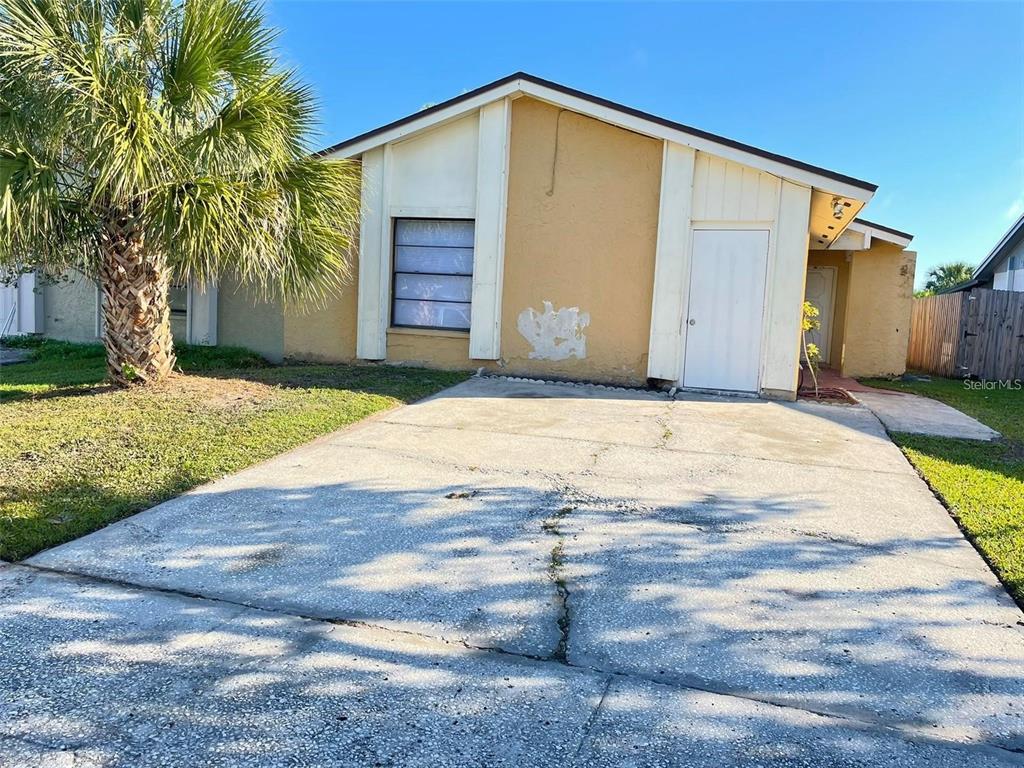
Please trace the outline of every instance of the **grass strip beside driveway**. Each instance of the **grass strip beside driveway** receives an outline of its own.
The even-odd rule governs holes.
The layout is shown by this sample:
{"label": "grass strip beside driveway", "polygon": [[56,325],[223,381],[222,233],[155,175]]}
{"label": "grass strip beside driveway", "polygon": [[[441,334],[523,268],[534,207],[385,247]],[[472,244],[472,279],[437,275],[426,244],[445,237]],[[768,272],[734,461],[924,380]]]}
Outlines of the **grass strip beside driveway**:
{"label": "grass strip beside driveway", "polygon": [[236,471],[378,412],[421,398],[464,379],[466,374],[384,366],[304,365],[271,367],[246,350],[213,348],[181,348],[178,361],[186,372],[157,387],[117,390],[104,385],[103,347],[48,341],[32,345],[33,361],[3,367],[0,379],[0,559],[17,560],[85,534],[172,497],[209,480]]}
{"label": "grass strip beside driveway", "polygon": [[865,380],[865,384],[932,397],[958,409],[1000,432],[1004,438],[990,443],[898,433],[892,436],[912,463],[941,497],[961,526],[985,557],[1020,605],[1024,606],[1024,391],[1011,389],[990,389],[972,388],[960,380],[934,378],[930,381],[913,382],[909,381]]}

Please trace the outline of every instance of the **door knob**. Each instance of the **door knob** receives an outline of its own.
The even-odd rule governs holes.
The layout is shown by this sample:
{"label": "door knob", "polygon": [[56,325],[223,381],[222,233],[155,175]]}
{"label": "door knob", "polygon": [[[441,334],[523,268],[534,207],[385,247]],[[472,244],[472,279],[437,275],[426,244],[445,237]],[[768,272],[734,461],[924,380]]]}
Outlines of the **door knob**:
{"label": "door knob", "polygon": [[692,318],[688,320],[688,324],[691,326],[694,326],[695,324],[695,319]]}

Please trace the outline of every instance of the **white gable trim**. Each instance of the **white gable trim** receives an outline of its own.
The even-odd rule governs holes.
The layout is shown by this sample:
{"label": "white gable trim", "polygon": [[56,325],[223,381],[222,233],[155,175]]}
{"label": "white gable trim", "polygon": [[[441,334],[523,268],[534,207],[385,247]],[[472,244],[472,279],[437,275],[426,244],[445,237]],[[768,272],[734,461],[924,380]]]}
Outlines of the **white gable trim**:
{"label": "white gable trim", "polygon": [[507,98],[514,98],[525,95],[640,134],[692,148],[775,175],[790,181],[863,202],[870,200],[874,193],[862,187],[813,170],[772,158],[678,128],[674,128],[657,121],[523,78],[504,81],[462,100],[455,99],[449,106],[430,111],[421,117],[397,122],[392,128],[377,131],[340,146],[335,151],[326,151],[328,156],[355,157],[371,149],[387,144],[478,110],[483,106]]}
{"label": "white gable trim", "polygon": [[997,244],[986,256],[972,274],[972,279],[982,279],[991,275],[994,267],[1000,264],[1007,250],[1012,247],[1011,244],[1024,227],[1024,215],[1022,215],[1003,236]]}
{"label": "white gable trim", "polygon": [[787,180],[825,190],[838,195],[862,201],[870,200],[874,193],[859,187],[819,174],[698,136],[577,97],[562,93],[558,90],[527,81],[519,81],[521,93],[640,134],[672,142],[778,176]]}
{"label": "white gable trim", "polygon": [[335,152],[330,152],[325,156],[355,157],[371,149],[409,137],[414,134],[440,125],[478,111],[481,107],[510,96],[522,95],[518,85],[520,81],[516,80],[479,94],[473,97],[453,104],[449,107],[438,110],[396,126],[392,129],[381,132],[347,145]]}
{"label": "white gable trim", "polygon": [[876,239],[895,244],[905,249],[912,241],[912,237],[907,237],[876,227],[854,220],[848,226],[846,232],[853,232],[863,236],[863,250],[870,249],[872,239]]}

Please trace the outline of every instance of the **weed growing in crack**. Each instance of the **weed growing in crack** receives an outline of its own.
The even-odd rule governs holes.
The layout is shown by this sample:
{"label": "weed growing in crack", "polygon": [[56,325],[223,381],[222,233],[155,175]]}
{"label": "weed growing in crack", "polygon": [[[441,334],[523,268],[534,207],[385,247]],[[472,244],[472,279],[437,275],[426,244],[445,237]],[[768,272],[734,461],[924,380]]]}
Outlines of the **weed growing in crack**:
{"label": "weed growing in crack", "polygon": [[572,505],[563,505],[549,518],[543,521],[542,526],[543,531],[557,538],[552,548],[548,568],[549,577],[555,586],[559,608],[559,613],[557,621],[560,635],[558,644],[551,658],[564,663],[567,659],[567,652],[570,630],[570,616],[568,603],[569,593],[568,585],[563,572],[565,562],[564,535],[560,522],[577,508]]}

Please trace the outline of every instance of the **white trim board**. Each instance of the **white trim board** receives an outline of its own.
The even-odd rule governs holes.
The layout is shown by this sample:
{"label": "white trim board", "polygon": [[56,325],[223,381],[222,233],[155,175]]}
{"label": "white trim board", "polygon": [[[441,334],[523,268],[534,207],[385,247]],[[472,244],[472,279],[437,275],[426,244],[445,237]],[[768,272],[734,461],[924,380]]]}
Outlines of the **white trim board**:
{"label": "white trim board", "polygon": [[511,118],[511,105],[507,98],[481,108],[479,118],[477,176],[477,189],[472,286],[472,304],[469,354],[471,359],[496,360],[500,358],[501,315],[504,263],[507,190]]}
{"label": "white trim board", "polygon": [[[359,248],[357,316],[357,357],[364,359],[382,360],[386,355],[386,316],[385,316],[387,284],[383,264],[385,229],[390,219],[384,215],[383,206],[386,199],[386,147],[367,152],[362,161],[362,192]],[[390,258],[386,264],[390,268]]]}
{"label": "white trim board", "polygon": [[685,130],[684,126],[667,125],[655,117],[591,97],[547,84],[521,73],[424,112],[423,116],[412,116],[325,150],[324,155],[354,158],[371,149],[406,138],[414,134],[474,112],[486,105],[504,99],[525,95],[637,133],[692,148],[778,176],[792,182],[809,186],[866,203],[873,195],[872,185],[857,185],[854,179],[845,181],[824,170],[816,171],[813,166],[761,152],[752,147],[746,149],[737,142]]}
{"label": "white trim board", "polygon": [[[909,246],[913,238],[896,234],[892,232],[854,220],[847,226],[845,231],[860,234],[863,238],[863,247],[857,250],[870,250],[872,240],[876,239],[895,244],[903,248]],[[827,249],[850,250],[845,248],[836,245],[838,238]]]}
{"label": "white trim board", "polygon": [[683,320],[685,316],[689,286],[693,177],[696,152],[690,148],[665,141],[663,148],[663,166],[660,196],[648,363],[648,378],[676,381],[681,375],[683,344]]}
{"label": "white trim board", "polygon": [[834,194],[866,202],[872,198],[873,194],[862,188],[813,172],[764,157],[760,155],[673,128],[608,107],[601,106],[582,98],[566,95],[557,90],[527,81],[522,81],[521,92],[532,97],[640,134],[672,142],[781,177],[793,182],[825,190]]}
{"label": "white trim board", "polygon": [[339,149],[330,149],[326,151],[326,156],[355,157],[368,150],[390,143],[405,139],[420,132],[460,118],[477,111],[483,106],[502,99],[523,94],[517,84],[521,81],[515,80],[453,104],[449,107],[425,114],[389,129],[344,145]]}

